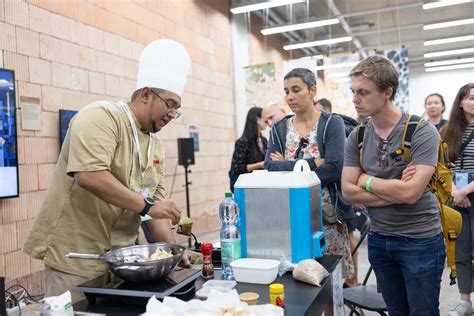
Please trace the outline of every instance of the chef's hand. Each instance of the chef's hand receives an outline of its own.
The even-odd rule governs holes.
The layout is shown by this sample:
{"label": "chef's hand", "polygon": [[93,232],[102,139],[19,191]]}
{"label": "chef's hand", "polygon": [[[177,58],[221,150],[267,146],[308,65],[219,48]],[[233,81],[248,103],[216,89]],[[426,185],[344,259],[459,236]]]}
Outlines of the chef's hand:
{"label": "chef's hand", "polygon": [[406,168],[403,170],[402,174],[401,181],[406,182],[412,179],[416,172],[416,167],[410,163],[411,164],[408,164]]}
{"label": "chef's hand", "polygon": [[169,200],[164,200],[160,201],[156,201],[154,205],[149,209],[148,215],[156,219],[170,219],[173,225],[178,224],[181,216],[181,211],[177,207],[173,201]]}
{"label": "chef's hand", "polygon": [[184,268],[189,268],[191,265],[191,258],[193,255],[197,255],[199,254],[190,250],[185,250],[180,262],[179,265],[180,266]]}
{"label": "chef's hand", "polygon": [[284,161],[285,159],[284,157],[280,152],[276,151],[274,153],[270,153],[270,157],[272,160],[273,161]]}

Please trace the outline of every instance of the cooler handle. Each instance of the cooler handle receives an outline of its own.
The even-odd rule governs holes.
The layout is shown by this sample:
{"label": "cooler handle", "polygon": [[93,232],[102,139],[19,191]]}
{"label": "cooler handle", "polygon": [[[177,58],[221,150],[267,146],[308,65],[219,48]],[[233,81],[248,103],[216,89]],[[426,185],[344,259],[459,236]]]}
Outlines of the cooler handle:
{"label": "cooler handle", "polygon": [[302,172],[311,172],[311,170],[307,161],[303,159],[301,159],[296,162],[294,167],[293,169],[293,173]]}

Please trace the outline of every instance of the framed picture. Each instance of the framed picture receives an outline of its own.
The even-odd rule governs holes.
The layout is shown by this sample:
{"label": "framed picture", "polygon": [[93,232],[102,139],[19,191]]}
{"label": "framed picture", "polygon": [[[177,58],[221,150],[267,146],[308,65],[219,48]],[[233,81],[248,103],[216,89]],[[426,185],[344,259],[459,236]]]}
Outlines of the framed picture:
{"label": "framed picture", "polygon": [[0,199],[18,197],[19,191],[18,153],[16,122],[16,93],[14,72],[11,70],[0,68]]}

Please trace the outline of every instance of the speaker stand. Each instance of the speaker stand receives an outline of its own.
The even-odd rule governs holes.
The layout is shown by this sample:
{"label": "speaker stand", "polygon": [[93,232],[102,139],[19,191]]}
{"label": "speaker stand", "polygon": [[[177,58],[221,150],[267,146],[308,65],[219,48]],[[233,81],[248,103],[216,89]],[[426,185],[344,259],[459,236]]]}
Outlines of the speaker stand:
{"label": "speaker stand", "polygon": [[[185,183],[186,201],[186,213],[188,218],[191,218],[190,211],[189,190],[189,185],[192,185],[192,182],[188,181],[188,173],[191,173],[191,170],[187,171],[189,166],[185,164],[184,166],[183,164],[185,171]],[[188,237],[188,248],[191,248],[191,237]]]}

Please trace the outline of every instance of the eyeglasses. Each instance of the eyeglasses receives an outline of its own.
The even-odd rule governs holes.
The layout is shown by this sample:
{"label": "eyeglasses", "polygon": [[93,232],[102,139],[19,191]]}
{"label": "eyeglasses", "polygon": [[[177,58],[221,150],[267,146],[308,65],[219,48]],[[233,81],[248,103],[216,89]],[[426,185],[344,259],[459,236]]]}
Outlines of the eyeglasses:
{"label": "eyeglasses", "polygon": [[389,146],[388,140],[379,139],[378,143],[377,144],[377,160],[378,164],[381,169],[385,169],[388,167],[389,161],[388,145]]}
{"label": "eyeglasses", "polygon": [[302,159],[304,155],[304,149],[306,149],[309,144],[309,141],[305,138],[301,138],[297,149],[295,153],[295,159]]}
{"label": "eyeglasses", "polygon": [[164,99],[157,93],[151,89],[149,90],[162,101],[163,101],[166,106],[168,113],[175,119],[176,119],[180,117],[182,113],[181,111],[175,108],[175,106],[174,106]]}

